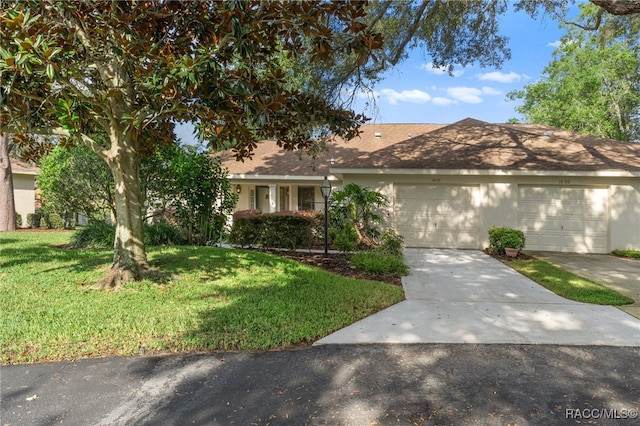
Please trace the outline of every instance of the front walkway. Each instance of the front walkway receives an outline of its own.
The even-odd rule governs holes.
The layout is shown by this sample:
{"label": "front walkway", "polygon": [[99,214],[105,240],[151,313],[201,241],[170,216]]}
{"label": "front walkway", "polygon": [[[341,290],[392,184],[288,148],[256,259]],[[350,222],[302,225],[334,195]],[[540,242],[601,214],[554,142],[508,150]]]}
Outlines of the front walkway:
{"label": "front walkway", "polygon": [[404,254],[410,267],[410,275],[402,279],[406,300],[321,339],[315,344],[398,343],[487,343],[640,346],[640,320],[613,307],[593,305],[570,301],[554,294],[496,260],[479,251],[438,249],[407,249]]}

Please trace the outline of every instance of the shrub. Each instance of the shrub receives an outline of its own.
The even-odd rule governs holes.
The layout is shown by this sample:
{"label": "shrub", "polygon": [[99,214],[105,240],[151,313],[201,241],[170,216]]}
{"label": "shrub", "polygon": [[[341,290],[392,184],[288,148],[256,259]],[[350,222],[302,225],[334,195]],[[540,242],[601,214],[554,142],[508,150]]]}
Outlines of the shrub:
{"label": "shrub", "polygon": [[261,246],[267,248],[280,248],[295,249],[299,247],[310,247],[313,241],[315,227],[319,213],[312,215],[307,213],[289,212],[281,212],[270,214],[255,214],[241,215],[235,219],[228,239],[230,243],[242,246]]}
{"label": "shrub", "polygon": [[401,258],[403,257],[404,241],[404,237],[399,234],[395,230],[390,228],[384,231],[382,235],[382,240],[380,245],[377,250],[385,254]]}
{"label": "shrub", "polygon": [[513,248],[522,249],[525,245],[525,237],[523,232],[516,229],[505,227],[492,227],[488,229],[489,237],[489,244],[490,242],[489,250],[491,254],[505,255],[505,248]]}
{"label": "shrub", "polygon": [[76,232],[72,237],[71,242],[71,246],[75,248],[108,248],[113,247],[115,236],[115,227],[106,223],[97,221],[95,222],[91,222],[85,227]]}
{"label": "shrub", "polygon": [[353,252],[357,247],[359,242],[359,238],[355,228],[349,226],[339,228],[334,228],[332,231],[332,239],[334,247],[340,251],[345,253],[349,252]]}
{"label": "shrub", "polygon": [[75,229],[76,223],[75,219],[75,215],[72,213],[65,213],[63,216],[64,224],[64,228],[67,229]]}
{"label": "shrub", "polygon": [[407,275],[409,267],[404,262],[404,260],[396,256],[383,253],[376,251],[362,251],[353,254],[351,257],[351,261],[356,268],[364,272],[375,275],[384,275],[388,274],[399,275]]}
{"label": "shrub", "polygon": [[27,223],[28,227],[32,228],[36,228],[40,227],[40,225],[42,214],[41,212],[34,212],[36,213],[31,213],[27,214]]}
{"label": "shrub", "polygon": [[237,219],[248,217],[252,217],[264,214],[261,210],[257,209],[250,209],[248,210],[239,210],[233,213],[232,217],[233,217],[234,221]]}
{"label": "shrub", "polygon": [[242,247],[257,245],[260,238],[261,229],[258,226],[258,224],[254,217],[241,217],[234,220],[228,239],[229,244],[238,245]]}
{"label": "shrub", "polygon": [[149,225],[145,224],[144,231],[144,237],[145,245],[153,246],[168,245],[181,245],[185,243],[185,239],[180,228],[176,226],[163,221],[159,221]]}
{"label": "shrub", "polygon": [[15,223],[17,228],[21,228],[22,226],[22,216],[20,213],[16,212],[15,213]]}
{"label": "shrub", "polygon": [[51,213],[44,216],[46,223],[47,227],[51,229],[63,229],[65,226],[65,222],[61,216],[57,213]]}

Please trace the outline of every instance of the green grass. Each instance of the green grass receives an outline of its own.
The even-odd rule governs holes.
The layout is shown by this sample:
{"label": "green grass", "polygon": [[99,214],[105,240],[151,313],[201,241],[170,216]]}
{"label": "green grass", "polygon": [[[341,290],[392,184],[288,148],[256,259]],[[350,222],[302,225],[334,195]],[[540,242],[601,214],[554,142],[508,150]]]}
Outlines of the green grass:
{"label": "green grass", "polygon": [[611,253],[617,256],[631,258],[636,259],[640,259],[640,251],[626,250],[615,250]]}
{"label": "green grass", "polygon": [[112,256],[111,250],[72,250],[54,247],[69,242],[71,234],[60,232],[15,232],[0,235],[0,364],[114,355],[132,355],[141,353],[231,350],[264,350],[281,348],[312,341],[404,299],[401,287],[376,282],[348,279],[286,259],[258,252],[207,247],[160,247],[148,249],[149,262],[162,273],[157,282],[145,281],[130,283],[117,292],[102,292],[87,289],[107,272]]}
{"label": "green grass", "polygon": [[511,267],[517,271],[557,294],[568,299],[580,302],[604,305],[621,305],[633,303],[633,300],[617,292],[602,285],[565,270],[543,261],[535,259],[533,260],[514,260],[506,263]]}

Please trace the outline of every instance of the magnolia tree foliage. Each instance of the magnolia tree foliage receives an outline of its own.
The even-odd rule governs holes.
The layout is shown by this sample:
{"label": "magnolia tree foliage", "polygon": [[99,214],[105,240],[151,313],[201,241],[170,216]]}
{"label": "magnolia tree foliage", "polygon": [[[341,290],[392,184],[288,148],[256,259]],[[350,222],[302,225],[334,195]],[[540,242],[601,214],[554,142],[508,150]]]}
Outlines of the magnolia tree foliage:
{"label": "magnolia tree foliage", "polygon": [[142,199],[139,175],[140,157],[154,151],[158,145],[173,142],[172,121],[192,120],[196,122],[199,135],[214,147],[232,142],[238,158],[249,157],[258,139],[275,138],[284,149],[301,149],[310,143],[310,137],[319,126],[348,139],[356,134],[363,118],[332,103],[330,97],[320,92],[291,85],[281,63],[282,56],[319,64],[336,56],[351,58],[353,64],[364,64],[381,40],[366,27],[364,4],[335,2],[275,2],[207,1],[187,2],[150,0],[134,2],[90,1],[75,2],[5,1],[0,16],[0,69],[2,86],[0,120],[4,131],[30,133],[48,132],[66,137],[68,144],[83,144],[101,157],[113,174],[116,217],[116,234],[111,272],[100,282],[100,287],[118,287],[123,281],[141,277],[148,268],[142,233]]}

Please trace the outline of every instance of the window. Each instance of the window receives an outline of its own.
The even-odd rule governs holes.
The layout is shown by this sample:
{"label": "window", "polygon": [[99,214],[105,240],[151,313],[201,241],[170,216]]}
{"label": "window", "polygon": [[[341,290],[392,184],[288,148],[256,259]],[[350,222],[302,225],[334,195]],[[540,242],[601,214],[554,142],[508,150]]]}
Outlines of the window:
{"label": "window", "polygon": [[314,210],[315,204],[315,187],[298,187],[298,210]]}

